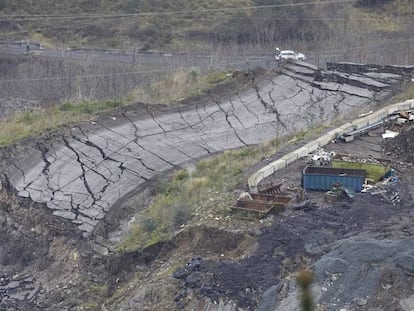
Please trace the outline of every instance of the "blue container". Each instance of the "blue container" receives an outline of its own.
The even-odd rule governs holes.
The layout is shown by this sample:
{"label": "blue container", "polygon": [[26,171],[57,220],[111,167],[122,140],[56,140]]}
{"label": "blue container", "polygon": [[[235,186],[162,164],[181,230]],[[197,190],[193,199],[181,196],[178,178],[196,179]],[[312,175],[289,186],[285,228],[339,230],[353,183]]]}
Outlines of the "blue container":
{"label": "blue container", "polygon": [[342,187],[354,190],[355,192],[359,192],[362,190],[366,174],[366,170],[350,169],[335,168],[317,167],[306,167],[303,172],[303,188],[307,190],[329,190],[333,188],[334,184],[341,184]]}

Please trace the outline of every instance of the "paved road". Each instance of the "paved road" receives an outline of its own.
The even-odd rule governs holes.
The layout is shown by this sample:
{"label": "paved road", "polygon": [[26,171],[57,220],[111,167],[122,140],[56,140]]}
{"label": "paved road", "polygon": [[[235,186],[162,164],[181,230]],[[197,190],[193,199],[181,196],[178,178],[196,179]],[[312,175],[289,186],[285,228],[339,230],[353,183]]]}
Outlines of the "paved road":
{"label": "paved road", "polygon": [[26,45],[6,44],[0,42],[0,53],[15,55],[34,55],[51,58],[62,58],[80,61],[88,61],[92,59],[97,59],[104,62],[124,63],[133,64],[144,64],[151,68],[159,68],[163,69],[168,68],[189,67],[193,67],[205,70],[229,68],[246,69],[261,66],[267,68],[270,66],[276,66],[272,55],[258,54],[250,54],[240,55],[220,53],[221,54],[211,53],[176,53],[154,52],[147,52],[139,51],[135,53],[118,50],[78,49],[68,49],[48,48],[40,49],[33,46],[29,53],[26,53]]}
{"label": "paved road", "polygon": [[239,92],[230,89],[227,97],[209,98],[208,105],[194,106],[185,110],[158,115],[147,114],[146,118],[137,118],[133,112],[126,113],[122,118],[116,120],[118,125],[110,126],[106,122],[96,124],[94,134],[89,134],[83,127],[75,127],[57,139],[34,142],[12,156],[8,155],[7,166],[3,172],[20,196],[29,197],[34,201],[44,203],[52,210],[54,215],[71,220],[86,235],[90,234],[111,208],[116,208],[117,202],[130,192],[160,172],[179,167],[186,163],[217,152],[259,143],[295,132],[334,118],[340,115],[345,116],[363,108],[369,110],[376,100],[389,94],[392,86],[401,83],[404,77],[387,68],[361,68],[361,74],[348,74],[345,67],[329,72],[318,71],[314,66],[303,63],[288,63],[283,66],[281,73],[252,80],[250,90]]}

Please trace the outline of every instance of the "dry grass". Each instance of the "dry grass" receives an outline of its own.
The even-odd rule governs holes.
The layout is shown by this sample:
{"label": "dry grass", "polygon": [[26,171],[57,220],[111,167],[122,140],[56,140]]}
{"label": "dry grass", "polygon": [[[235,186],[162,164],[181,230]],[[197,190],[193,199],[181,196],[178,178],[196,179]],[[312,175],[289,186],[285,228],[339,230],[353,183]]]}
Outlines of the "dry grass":
{"label": "dry grass", "polygon": [[177,171],[172,177],[159,178],[157,193],[147,209],[137,215],[136,219],[139,219],[132,228],[128,236],[118,247],[119,251],[143,248],[161,241],[170,239],[179,227],[191,221],[196,221],[208,214],[220,217],[228,216],[233,199],[233,190],[244,187],[246,178],[245,169],[272,154],[278,149],[280,142],[274,141],[252,147],[247,147],[237,150],[227,151],[197,163],[195,171],[190,175],[184,170]]}
{"label": "dry grass", "polygon": [[74,103],[65,103],[49,109],[40,109],[18,114],[0,122],[0,146],[3,146],[11,144],[21,139],[38,134],[48,129],[53,129],[68,123],[77,122],[91,118],[99,112],[115,108],[124,104],[123,103],[114,101],[94,102],[87,102]]}
{"label": "dry grass", "polygon": [[390,103],[394,103],[403,101],[411,99],[414,99],[414,81],[410,81],[401,92],[400,92],[395,96],[393,96],[390,100],[389,99]]}
{"label": "dry grass", "polygon": [[231,210],[231,206],[234,202],[234,190],[245,188],[247,182],[246,169],[275,153],[281,147],[319,134],[327,127],[321,126],[304,132],[300,132],[293,136],[274,140],[254,146],[246,147],[240,149],[227,151],[198,162],[195,170],[190,173],[185,170],[179,170],[169,177],[165,176],[159,176],[156,181],[156,194],[148,208],[136,215],[137,221],[132,227],[128,235],[118,246],[119,251],[142,249],[157,242],[169,240],[182,225],[198,222],[207,217],[216,217],[223,218],[228,217]]}
{"label": "dry grass", "polygon": [[137,101],[149,103],[166,104],[191,96],[198,94],[207,89],[227,79],[231,78],[231,74],[224,72],[213,72],[206,75],[202,75],[196,71],[192,70],[181,70],[171,73],[160,81],[137,88],[131,95],[124,100],[120,101],[89,101],[67,102],[48,109],[40,109],[18,114],[0,122],[0,147],[11,144],[21,139],[38,134],[48,129],[52,129],[70,123],[74,123],[93,118],[100,112],[127,105]]}
{"label": "dry grass", "polygon": [[166,104],[173,103],[185,98],[201,94],[207,89],[214,85],[231,78],[231,74],[224,72],[212,72],[206,75],[202,75],[198,70],[195,69],[191,70],[179,70],[170,73],[159,81],[151,84],[141,85],[134,89],[128,98],[129,101],[138,101],[147,103]]}

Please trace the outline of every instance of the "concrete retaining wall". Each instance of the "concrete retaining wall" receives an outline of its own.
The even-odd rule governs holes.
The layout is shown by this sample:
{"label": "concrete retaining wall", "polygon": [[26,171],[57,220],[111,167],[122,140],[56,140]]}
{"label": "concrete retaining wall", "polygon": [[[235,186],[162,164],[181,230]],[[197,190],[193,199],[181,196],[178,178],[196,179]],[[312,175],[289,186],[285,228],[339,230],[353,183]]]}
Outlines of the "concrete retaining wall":
{"label": "concrete retaining wall", "polygon": [[402,102],[393,104],[380,109],[373,113],[355,120],[353,122],[344,124],[332,130],[309,143],[271,163],[260,169],[249,177],[248,182],[249,190],[253,193],[257,192],[257,187],[260,182],[267,177],[273,174],[277,171],[288,166],[291,163],[326,145],[339,136],[350,130],[355,130],[379,121],[390,115],[400,111],[407,111],[414,110],[414,99],[413,99]]}

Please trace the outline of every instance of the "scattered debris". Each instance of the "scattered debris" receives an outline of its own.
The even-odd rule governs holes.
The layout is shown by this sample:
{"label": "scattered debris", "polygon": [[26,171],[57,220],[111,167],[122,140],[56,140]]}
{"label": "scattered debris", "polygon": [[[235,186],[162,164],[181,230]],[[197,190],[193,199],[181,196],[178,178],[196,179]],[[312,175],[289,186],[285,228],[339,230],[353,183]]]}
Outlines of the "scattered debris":
{"label": "scattered debris", "polygon": [[238,200],[248,199],[249,200],[253,200],[253,199],[249,192],[242,192],[239,197]]}
{"label": "scattered debris", "polygon": [[308,163],[314,166],[326,166],[330,164],[331,160],[335,155],[335,152],[332,151],[330,152],[325,151],[323,148],[320,148],[314,153],[309,156]]}
{"label": "scattered debris", "polygon": [[281,186],[283,185],[284,181],[283,179],[282,181],[277,183],[271,182],[265,184],[262,186],[264,187],[259,190],[259,193],[268,194],[276,194],[281,193]]}
{"label": "scattered debris", "polygon": [[400,203],[401,201],[400,197],[399,192],[395,187],[399,180],[398,176],[391,175],[382,181],[374,185],[366,183],[365,182],[364,187],[361,192],[365,193],[369,193],[373,196],[380,196],[389,204],[395,205]]}
{"label": "scattered debris", "polygon": [[389,138],[393,138],[399,135],[399,132],[395,132],[390,130],[386,130],[384,134],[382,134],[382,137],[385,139]]}

